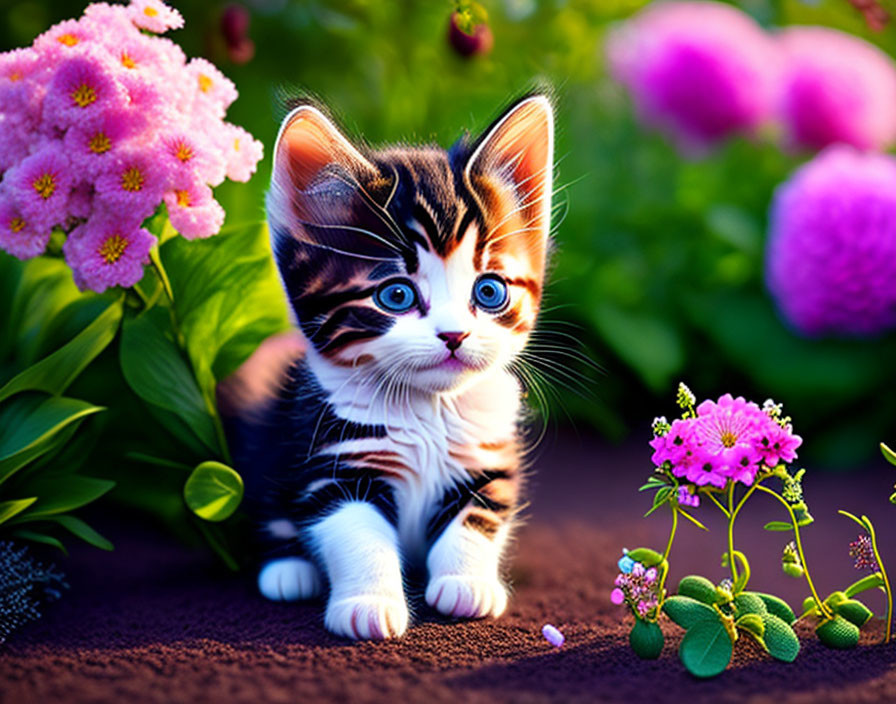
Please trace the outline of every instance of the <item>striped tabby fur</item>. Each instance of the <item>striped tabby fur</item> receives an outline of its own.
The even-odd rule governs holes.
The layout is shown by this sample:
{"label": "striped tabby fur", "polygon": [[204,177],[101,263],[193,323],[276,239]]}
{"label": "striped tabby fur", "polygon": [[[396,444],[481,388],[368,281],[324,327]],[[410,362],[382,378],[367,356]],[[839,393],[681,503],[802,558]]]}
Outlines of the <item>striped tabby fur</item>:
{"label": "striped tabby fur", "polygon": [[458,617],[499,616],[508,601],[499,566],[520,498],[520,386],[507,367],[523,348],[538,315],[548,246],[553,134],[551,105],[544,96],[530,96],[514,104],[476,141],[463,140],[448,151],[426,146],[372,150],[352,145],[317,107],[301,104],[285,120],[278,136],[272,182],[267,201],[272,247],[298,332],[269,340],[221,390],[222,405],[229,409],[231,442],[250,494],[262,505],[262,532],[269,550],[258,581],[263,595],[284,601],[311,597],[330,585],[325,624],[335,633],[354,638],[383,638],[403,634],[410,620],[403,588],[403,570],[426,568],[426,601],[441,613]]}

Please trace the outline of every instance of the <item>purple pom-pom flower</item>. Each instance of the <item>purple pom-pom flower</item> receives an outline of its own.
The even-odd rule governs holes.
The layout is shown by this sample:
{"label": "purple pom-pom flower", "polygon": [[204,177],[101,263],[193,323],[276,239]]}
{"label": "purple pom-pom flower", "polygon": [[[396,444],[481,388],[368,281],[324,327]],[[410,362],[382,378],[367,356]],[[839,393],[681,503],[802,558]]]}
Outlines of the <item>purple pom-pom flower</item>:
{"label": "purple pom-pom flower", "polygon": [[611,35],[606,46],[611,73],[628,88],[643,119],[671,133],[686,150],[698,149],[736,132],[752,132],[772,113],[778,64],[776,45],[749,16],[730,5],[712,2],[667,2],[650,6]]}
{"label": "purple pom-pom flower", "polygon": [[767,284],[785,318],[806,335],[872,335],[896,327],[896,158],[884,154],[860,153],[847,146],[835,146],[828,149],[799,169],[777,191],[772,204],[770,234],[766,254]]}

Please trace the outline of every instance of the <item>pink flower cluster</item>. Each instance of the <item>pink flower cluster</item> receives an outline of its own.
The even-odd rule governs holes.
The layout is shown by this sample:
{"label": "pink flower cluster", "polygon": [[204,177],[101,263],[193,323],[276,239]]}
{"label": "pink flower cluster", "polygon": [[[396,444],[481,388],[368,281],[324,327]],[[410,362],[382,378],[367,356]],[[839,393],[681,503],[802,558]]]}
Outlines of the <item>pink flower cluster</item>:
{"label": "pink flower cluster", "polygon": [[102,291],[111,286],[131,286],[140,279],[155,239],[141,224],[164,201],[173,228],[188,239],[216,234],[224,221],[224,211],[210,190],[227,179],[248,181],[262,155],[262,145],[241,128],[224,121],[226,110],[238,95],[234,85],[206,59],[188,59],[174,42],[152,34],[183,26],[181,14],[158,0],[133,0],[127,7],[100,3],[89,5],[80,19],[63,21],[36,38],[32,46],[0,54],[0,247],[21,260],[44,253],[54,227],[68,234],[62,250],[79,287]]}
{"label": "pink flower cluster", "polygon": [[652,4],[610,36],[607,47],[611,73],[628,88],[643,119],[670,132],[684,148],[702,148],[733,133],[755,133],[764,123],[779,123],[789,145],[801,148],[817,149],[842,141],[860,148],[883,148],[896,142],[896,68],[887,54],[857,37],[823,27],[792,27],[775,34],[766,33],[750,16],[731,5],[714,2],[685,1]]}
{"label": "pink flower cluster", "polygon": [[[668,468],[672,474],[698,486],[710,485],[722,489],[731,481],[751,485],[761,467],[773,468],[780,463],[789,463],[796,458],[796,450],[802,442],[800,437],[793,434],[791,425],[754,403],[725,394],[716,402],[708,400],[697,406],[695,414],[673,421],[667,432],[654,437],[650,444],[654,451],[652,460],[656,466]],[[773,404],[766,404],[767,409],[778,408]]]}
{"label": "pink flower cluster", "polygon": [[653,567],[647,568],[641,563],[629,559],[630,564],[624,563],[625,557],[620,562],[621,571],[614,580],[615,587],[610,594],[611,602],[616,605],[626,604],[639,616],[643,618],[658,606],[658,592],[659,586],[657,569]]}

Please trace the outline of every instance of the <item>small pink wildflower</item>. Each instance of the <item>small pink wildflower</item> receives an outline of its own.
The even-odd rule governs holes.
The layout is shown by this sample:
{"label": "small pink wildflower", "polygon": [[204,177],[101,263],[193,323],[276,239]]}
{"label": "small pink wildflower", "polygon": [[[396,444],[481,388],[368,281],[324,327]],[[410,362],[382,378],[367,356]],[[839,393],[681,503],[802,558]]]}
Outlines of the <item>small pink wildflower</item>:
{"label": "small pink wildflower", "polygon": [[700,506],[700,499],[698,495],[692,494],[687,486],[680,486],[678,489],[677,502],[682,506],[694,507],[695,508]]}
{"label": "small pink wildflower", "polygon": [[615,605],[622,605],[625,600],[625,593],[618,587],[612,590],[610,597],[611,602]]}
{"label": "small pink wildflower", "polygon": [[10,194],[20,211],[31,225],[37,230],[48,230],[66,220],[66,209],[72,185],[72,177],[69,163],[58,143],[51,143],[25,159],[5,175],[4,182],[9,184]]}
{"label": "small pink wildflower", "polygon": [[72,231],[62,248],[66,261],[73,270],[79,288],[102,292],[113,286],[131,287],[143,277],[143,266],[149,262],[149,252],[156,242],[156,238],[146,230],[134,224],[140,219],[123,219],[107,216],[92,218]]}
{"label": "small pink wildflower", "polygon": [[194,109],[202,113],[206,113],[211,117],[222,117],[231,103],[235,100],[238,94],[234,84],[210,62],[201,58],[194,58],[187,65],[186,69],[188,78],[193,82],[193,87],[195,100]]}
{"label": "small pink wildflower", "polygon": [[172,191],[167,192],[164,197],[171,223],[175,230],[188,239],[203,238],[216,234],[224,223],[225,212],[218,202],[214,199],[210,188],[204,184],[188,181],[184,183],[177,183]]}
{"label": "small pink wildflower", "polygon": [[875,555],[870,537],[863,533],[854,541],[849,544],[849,555],[855,559],[855,569],[860,570],[867,570],[874,573],[880,569]]}
{"label": "small pink wildflower", "polygon": [[223,147],[226,160],[226,176],[232,180],[240,182],[247,182],[255,172],[258,162],[263,158],[263,145],[244,129],[230,124],[226,124],[222,132],[224,139]]}
{"label": "small pink wildflower", "polygon": [[44,101],[43,111],[45,120],[63,129],[75,125],[82,125],[98,121],[106,111],[123,109],[127,104],[127,95],[112,75],[108,62],[103,59],[98,52],[82,52],[77,55],[64,61],[59,67],[53,78]]}
{"label": "small pink wildflower", "polygon": [[4,191],[0,189],[0,249],[20,259],[29,259],[42,254],[45,250],[50,237],[50,229],[38,230],[32,227],[30,222],[25,218]]}
{"label": "small pink wildflower", "polygon": [[46,60],[53,61],[69,56],[75,55],[85,47],[95,41],[97,34],[96,29],[87,23],[76,20],[65,20],[53,26],[35,39],[33,46]]}
{"label": "small pink wildflower", "polygon": [[132,0],[127,9],[130,17],[135,25],[143,29],[159,34],[163,33],[170,29],[178,29],[184,26],[184,20],[180,13],[159,0]]}
{"label": "small pink wildflower", "polygon": [[0,175],[27,157],[32,140],[32,136],[27,126],[9,119],[7,115],[0,113]]}
{"label": "small pink wildflower", "polygon": [[83,177],[93,179],[105,169],[110,168],[116,157],[129,138],[138,132],[143,125],[143,117],[133,109],[107,110],[96,120],[83,125],[74,125],[65,133],[64,144],[74,171]]}
{"label": "small pink wildflower", "polygon": [[217,149],[207,141],[184,130],[175,130],[162,136],[160,142],[160,157],[174,180],[192,178],[194,173],[201,178],[203,183],[222,183],[225,176],[225,161]]}
{"label": "small pink wildflower", "polygon": [[627,605],[642,618],[658,606],[659,597],[657,591],[659,587],[657,570],[654,568],[646,569],[642,563],[632,561],[631,572],[619,572],[614,582],[616,588],[611,591],[610,598],[611,602],[616,605]]}
{"label": "small pink wildflower", "polygon": [[153,213],[164,191],[167,175],[161,171],[157,162],[147,150],[127,149],[117,156],[112,166],[102,171],[95,181],[96,196],[108,207],[119,212],[122,216],[126,215],[142,219]]}

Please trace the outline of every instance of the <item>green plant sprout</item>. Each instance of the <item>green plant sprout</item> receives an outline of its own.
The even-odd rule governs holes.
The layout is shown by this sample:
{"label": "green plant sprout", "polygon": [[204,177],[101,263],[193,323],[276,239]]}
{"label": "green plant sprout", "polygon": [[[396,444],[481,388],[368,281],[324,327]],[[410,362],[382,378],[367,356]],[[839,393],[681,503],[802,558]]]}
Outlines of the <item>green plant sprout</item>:
{"label": "green plant sprout", "polygon": [[[829,648],[852,648],[858,644],[860,630],[874,615],[856,596],[875,587],[886,591],[888,604],[885,643],[890,640],[893,604],[889,581],[878,551],[875,530],[869,519],[840,511],[860,525],[865,532],[849,547],[858,567],[872,572],[845,589],[822,599],[809,569],[800,530],[814,522],[804,500],[802,485],[805,469],[792,472],[789,467],[802,440],[792,432],[791,419],[783,415],[781,405],[769,400],[762,406],[728,395],[696,405],[695,397],[684,384],[679,385],[677,401],[683,415],[671,423],[660,417],[653,422],[654,473],[639,491],[654,491],[653,504],[645,516],[668,506],[672,519],[668,541],[663,553],[644,547],[624,552],[610,601],[627,606],[636,619],[629,638],[632,648],[641,658],[657,658],[665,641],[658,621],[662,613],[686,631],[679,648],[679,657],[690,672],[701,679],[718,675],[729,665],[736,642],[744,633],[757,641],[771,657],[791,663],[801,650],[793,625],[804,619],[813,619],[818,639]],[[793,538],[782,551],[782,571],[790,577],[805,579],[810,592],[799,618],[785,601],[770,593],[748,590],[752,573],[747,556],[735,547],[735,525],[749,499],[756,494],[767,494],[785,509],[788,520],[768,522],[763,528],[771,532],[792,532]],[[666,590],[669,562],[681,516],[705,531],[706,527],[688,510],[699,507],[703,499],[726,516],[726,548],[721,563],[731,574],[718,585],[701,575],[687,575],[679,582],[677,593],[669,595]]]}

